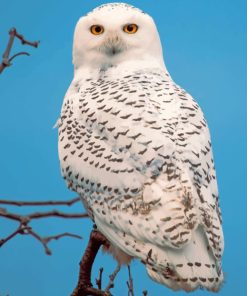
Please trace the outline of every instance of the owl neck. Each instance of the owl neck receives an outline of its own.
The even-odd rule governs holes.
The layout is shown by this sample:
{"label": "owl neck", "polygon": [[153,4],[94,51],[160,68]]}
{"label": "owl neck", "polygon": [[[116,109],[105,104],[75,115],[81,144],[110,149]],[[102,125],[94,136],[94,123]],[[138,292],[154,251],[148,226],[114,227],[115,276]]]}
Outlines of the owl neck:
{"label": "owl neck", "polygon": [[157,60],[156,58],[152,58],[148,57],[150,58],[145,58],[137,60],[126,60],[118,63],[109,60],[107,61],[96,63],[98,62],[84,64],[75,70],[74,76],[79,79],[83,77],[95,77],[93,78],[99,77],[103,75],[108,74],[112,76],[120,76],[124,73],[129,72],[127,73],[132,73],[136,71],[152,69],[159,69],[168,73],[164,64],[163,60]]}

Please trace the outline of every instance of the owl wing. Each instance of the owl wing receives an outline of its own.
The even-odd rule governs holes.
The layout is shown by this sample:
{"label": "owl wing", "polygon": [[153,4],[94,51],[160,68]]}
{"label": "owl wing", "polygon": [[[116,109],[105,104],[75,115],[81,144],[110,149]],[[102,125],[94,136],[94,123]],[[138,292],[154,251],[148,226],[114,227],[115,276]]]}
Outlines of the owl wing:
{"label": "owl wing", "polygon": [[[209,130],[205,119],[198,105],[194,103],[196,109],[196,113],[190,113],[196,120],[190,122],[190,139],[188,145],[184,147],[182,161],[189,174],[189,177],[193,184],[198,202],[198,206],[200,217],[200,224],[202,225],[207,237],[209,246],[210,246],[216,259],[220,260],[222,256],[224,247],[224,241],[222,229],[222,221],[219,203],[219,198],[218,189],[211,142]],[[187,93],[187,97],[191,100],[192,99]],[[187,148],[190,148],[190,152],[187,152]],[[190,156],[186,154],[190,154]]]}

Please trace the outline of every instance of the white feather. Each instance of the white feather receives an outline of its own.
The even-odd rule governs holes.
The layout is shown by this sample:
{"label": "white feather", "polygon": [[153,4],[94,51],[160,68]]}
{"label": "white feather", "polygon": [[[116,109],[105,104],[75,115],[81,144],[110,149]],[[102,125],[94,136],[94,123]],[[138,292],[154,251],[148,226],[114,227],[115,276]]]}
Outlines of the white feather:
{"label": "white feather", "polygon": [[[175,290],[191,291],[201,287],[214,291],[219,289],[223,280],[221,265],[224,243],[218,199],[218,192],[209,132],[202,112],[193,98],[173,82],[164,65],[161,45],[156,27],[151,17],[126,4],[107,4],[95,10],[79,20],[75,30],[73,52],[73,60],[75,67],[75,76],[65,96],[59,123],[59,151],[62,173],[69,187],[80,194],[86,208],[99,229],[112,244],[109,250],[120,263],[126,262],[133,257],[138,258],[144,263],[150,276],[155,280]],[[135,23],[139,28],[136,34],[126,34],[123,30],[123,25]],[[104,26],[104,33],[96,36],[90,32],[90,27],[95,24]],[[108,49],[115,46],[114,51]]]}

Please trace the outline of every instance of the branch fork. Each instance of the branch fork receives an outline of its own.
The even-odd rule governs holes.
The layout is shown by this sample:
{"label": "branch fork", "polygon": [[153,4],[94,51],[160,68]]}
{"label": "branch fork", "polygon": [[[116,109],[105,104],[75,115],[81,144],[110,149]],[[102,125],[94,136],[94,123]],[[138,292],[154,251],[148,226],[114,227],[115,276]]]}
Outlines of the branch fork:
{"label": "branch fork", "polygon": [[17,53],[10,57],[10,53],[14,42],[15,37],[21,41],[22,45],[28,45],[36,48],[38,47],[40,42],[38,41],[36,41],[32,42],[25,39],[23,35],[19,34],[16,29],[17,28],[11,28],[9,32],[9,40],[6,48],[4,52],[2,57],[2,61],[0,65],[0,74],[2,73],[4,69],[12,65],[11,61],[12,62],[16,57],[23,55],[30,56],[30,54],[29,53],[24,51],[20,52]]}
{"label": "branch fork", "polygon": [[[57,240],[64,237],[70,237],[80,239],[83,237],[72,233],[67,232],[55,235],[43,237],[36,232],[30,225],[31,222],[36,219],[51,218],[67,218],[71,219],[80,218],[88,218],[88,213],[66,213],[58,210],[54,210],[43,212],[36,212],[28,214],[22,215],[8,211],[7,209],[0,207],[0,218],[3,218],[18,222],[18,226],[15,231],[4,238],[0,238],[0,248],[9,241],[19,234],[22,235],[29,235],[41,243],[47,255],[53,254],[48,246],[51,240]],[[4,200],[0,200],[0,205],[11,206],[19,206],[17,207],[26,206],[50,206],[59,205],[70,206],[80,201],[79,197],[73,199],[65,201],[18,201]]]}
{"label": "branch fork", "polygon": [[[102,233],[98,231],[96,225],[91,233],[89,241],[85,251],[80,262],[80,268],[78,282],[76,287],[71,295],[72,296],[113,296],[110,289],[114,288],[114,281],[122,266],[118,265],[109,277],[109,281],[105,289],[102,289],[102,282],[103,268],[100,268],[99,273],[99,277],[96,281],[96,287],[93,287],[91,280],[91,274],[93,265],[98,252],[102,245],[103,247],[109,248],[110,243]],[[18,226],[15,231],[4,238],[0,239],[0,248],[9,241],[19,234],[22,235],[30,235],[42,245],[46,254],[51,255],[52,253],[48,245],[53,240],[59,240],[60,238],[67,237],[82,239],[82,236],[67,232],[55,235],[43,237],[30,226],[30,224],[34,219],[49,218],[51,217],[56,218],[88,218],[88,213],[65,213],[58,210],[54,210],[43,212],[38,212],[22,215],[8,211],[7,209],[0,207],[0,218],[3,218],[18,222]],[[9,206],[15,206],[20,207],[25,206],[52,206],[56,205],[63,206],[70,206],[80,201],[80,196],[73,199],[65,201],[21,201],[1,199],[0,201],[0,205]],[[128,296],[134,296],[133,279],[131,273],[130,266],[128,266],[128,272],[129,278],[127,282]],[[143,296],[148,296],[147,291],[143,291]]]}

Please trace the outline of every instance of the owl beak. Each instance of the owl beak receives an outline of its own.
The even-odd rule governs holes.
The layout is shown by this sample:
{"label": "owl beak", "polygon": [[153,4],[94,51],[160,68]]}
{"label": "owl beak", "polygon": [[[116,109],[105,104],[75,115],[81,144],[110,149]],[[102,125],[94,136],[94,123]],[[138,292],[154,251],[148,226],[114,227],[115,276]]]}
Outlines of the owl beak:
{"label": "owl beak", "polygon": [[105,53],[109,56],[115,56],[122,52],[124,49],[124,44],[122,40],[119,36],[114,34],[115,35],[108,35],[106,39],[103,44],[103,49]]}
{"label": "owl beak", "polygon": [[122,51],[121,48],[120,48],[117,46],[112,46],[108,49],[107,54],[109,55],[113,55],[113,56],[121,52]]}

